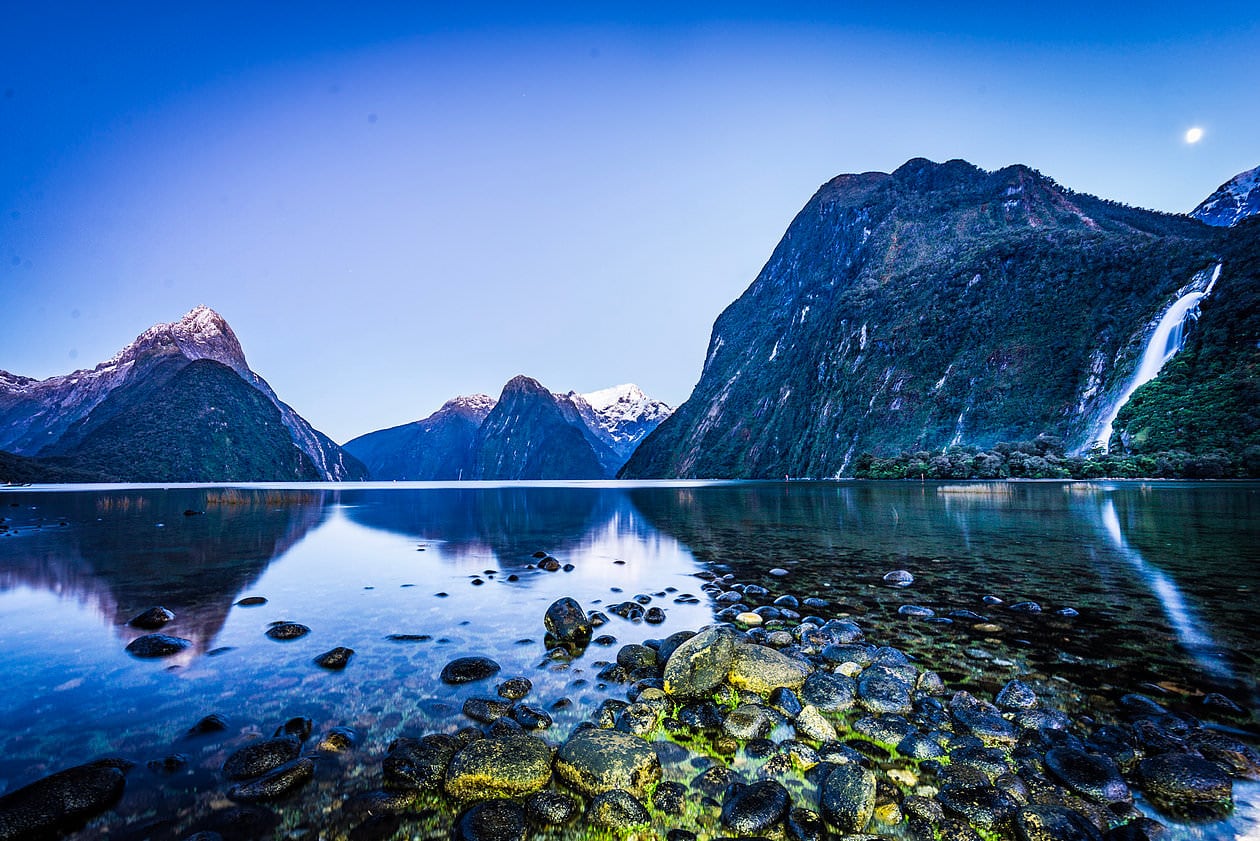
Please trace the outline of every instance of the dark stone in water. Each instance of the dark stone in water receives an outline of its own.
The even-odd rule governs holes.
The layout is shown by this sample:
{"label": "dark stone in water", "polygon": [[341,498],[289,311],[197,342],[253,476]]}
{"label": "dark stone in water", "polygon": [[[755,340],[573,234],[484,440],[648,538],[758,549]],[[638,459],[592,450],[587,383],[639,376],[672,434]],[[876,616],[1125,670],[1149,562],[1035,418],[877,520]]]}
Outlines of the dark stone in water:
{"label": "dark stone in water", "polygon": [[511,713],[513,720],[526,730],[539,730],[551,727],[553,723],[552,717],[545,711],[535,706],[527,704],[515,704]]}
{"label": "dark stone in water", "polygon": [[1245,743],[1223,733],[1204,730],[1193,734],[1189,740],[1190,744],[1206,758],[1231,775],[1250,780],[1260,780],[1260,752]]}
{"label": "dark stone in water", "polygon": [[570,785],[582,793],[591,796],[614,789],[627,789],[641,794],[648,785],[660,779],[662,771],[659,759],[647,742],[637,736],[617,731],[590,728],[576,731],[560,748],[555,759],[555,772]]}
{"label": "dark stone in water", "polygon": [[156,630],[175,619],[175,614],[164,607],[155,606],[135,616],[128,622],[130,626],[145,630]]}
{"label": "dark stone in water", "polygon": [[270,837],[280,822],[279,816],[267,809],[259,806],[243,806],[212,811],[201,825],[202,832],[209,833],[226,841],[251,841]]}
{"label": "dark stone in water", "polygon": [[643,667],[654,667],[657,663],[657,652],[647,646],[635,644],[629,644],[622,647],[617,653],[617,663],[626,669],[631,670]]}
{"label": "dark stone in water", "polygon": [[289,622],[282,622],[273,626],[266,632],[266,636],[272,640],[281,641],[288,641],[300,638],[311,632],[310,628],[299,623]]}
{"label": "dark stone in water", "polygon": [[1038,700],[1034,690],[1026,684],[1018,680],[1011,680],[1001,689],[995,699],[997,707],[1006,710],[1026,710],[1037,706]]}
{"label": "dark stone in water", "polygon": [[431,640],[433,636],[426,634],[389,634],[385,639],[395,642],[425,642]]}
{"label": "dark stone in water", "polygon": [[544,617],[544,623],[547,633],[562,643],[585,644],[590,638],[592,631],[592,624],[579,603],[570,597],[564,597],[553,602],[548,608]]}
{"label": "dark stone in water", "polygon": [[462,812],[456,820],[451,836],[453,841],[525,841],[527,828],[525,809],[510,800],[502,799],[494,799],[479,803]]}
{"label": "dark stone in water", "polygon": [[499,672],[501,668],[498,663],[488,658],[479,656],[457,658],[447,663],[441,671],[440,678],[446,684],[461,684],[484,679],[490,677]]}
{"label": "dark stone in water", "polygon": [[358,734],[354,729],[344,726],[338,726],[330,729],[319,741],[315,747],[318,752],[328,754],[343,753],[354,747],[358,742],[359,738]]}
{"label": "dark stone in water", "polygon": [[402,824],[402,820],[397,813],[386,810],[380,813],[372,814],[348,832],[348,841],[387,841],[396,835]]}
{"label": "dark stone in water", "polygon": [[331,670],[341,670],[345,668],[351,656],[355,653],[353,649],[342,647],[337,647],[316,657],[313,662],[323,668]]}
{"label": "dark stone in water", "polygon": [[189,761],[187,755],[175,753],[177,754],[171,754],[160,759],[151,760],[146,763],[146,767],[155,773],[162,774],[173,774],[185,769],[188,765]]}
{"label": "dark stone in water", "polygon": [[861,706],[876,714],[885,713],[909,714],[913,708],[910,692],[912,687],[887,668],[872,667],[863,671],[857,684],[857,698]]}
{"label": "dark stone in water", "polygon": [[[786,687],[778,687],[772,691],[768,697],[770,705],[789,718],[794,718],[801,713],[804,706],[794,691]],[[808,678],[805,685],[809,685]]]}
{"label": "dark stone in water", "polygon": [[938,801],[948,810],[981,827],[990,828],[1010,822],[1014,817],[1019,805],[1009,793],[986,783],[971,783],[950,781],[943,786],[937,796]]}
{"label": "dark stone in water", "polygon": [[444,784],[446,794],[458,800],[468,800],[490,797],[522,797],[543,789],[551,779],[552,773],[550,748],[541,740],[518,733],[473,741],[456,753],[447,769]]}
{"label": "dark stone in water", "polygon": [[1104,841],[1160,841],[1168,836],[1168,829],[1161,823],[1151,818],[1140,816],[1120,826],[1113,828],[1105,834]]}
{"label": "dark stone in water", "polygon": [[1023,841],[1102,841],[1102,835],[1092,823],[1077,811],[1065,807],[1049,805],[1034,805],[1021,808],[1017,814],[1015,824],[1019,839]]}
{"label": "dark stone in water", "polygon": [[502,682],[496,687],[496,691],[499,696],[513,701],[522,699],[526,697],[532,689],[532,682],[528,679],[524,677],[513,677]]}
{"label": "dark stone in water", "polygon": [[1168,753],[1142,760],[1138,765],[1138,772],[1143,790],[1151,801],[1162,811],[1178,817],[1205,817],[1222,815],[1232,808],[1232,781],[1226,773],[1208,760],[1190,754]]}
{"label": "dark stone in water", "polygon": [[649,624],[663,624],[666,620],[666,615],[664,609],[654,606],[648,609],[644,615],[644,621]]}
{"label": "dark stone in water", "polygon": [[127,645],[125,650],[133,656],[146,659],[170,656],[182,652],[193,644],[186,639],[156,633],[142,636],[133,640]]}
{"label": "dark stone in water", "polygon": [[307,757],[303,757],[274,769],[260,777],[240,784],[229,790],[228,797],[234,800],[248,802],[257,802],[278,799],[290,793],[303,785],[314,776],[314,761]]}
{"label": "dark stone in water", "polygon": [[556,791],[546,790],[534,793],[528,797],[525,804],[526,814],[531,823],[542,826],[562,826],[571,822],[580,811],[580,804],[573,797]]}
{"label": "dark stone in water", "polygon": [[828,835],[825,823],[820,815],[812,809],[801,807],[792,807],[789,812],[785,826],[787,838],[791,841],[827,841]]}
{"label": "dark stone in water", "polygon": [[211,714],[204,717],[186,731],[185,738],[191,738],[221,732],[227,729],[227,722],[220,714]]}
{"label": "dark stone in water", "polygon": [[790,804],[789,792],[775,780],[764,780],[739,789],[729,795],[723,805],[720,816],[722,825],[742,835],[762,832],[781,822],[786,817]]}
{"label": "dark stone in water", "polygon": [[820,671],[816,671],[807,678],[801,690],[801,698],[804,703],[812,705],[825,712],[835,712],[853,708],[857,691],[857,683],[851,678],[843,675]]}
{"label": "dark stone in water", "polygon": [[907,604],[899,607],[898,612],[900,615],[914,618],[924,618],[935,617],[935,611],[928,607],[919,605]]}
{"label": "dark stone in water", "polygon": [[60,771],[0,797],[0,841],[23,841],[51,836],[63,831],[76,828],[90,818],[112,807],[122,795],[125,785],[124,772],[131,764],[118,760],[104,760]]}
{"label": "dark stone in water", "polygon": [[511,706],[510,702],[495,698],[474,697],[466,699],[462,707],[462,711],[465,716],[483,724],[491,724],[509,713]]}
{"label": "dark stone in water", "polygon": [[623,832],[633,826],[650,823],[650,814],[640,801],[627,791],[620,789],[614,789],[595,796],[587,808],[586,819],[593,826],[618,832]]}
{"label": "dark stone in water", "polygon": [[223,772],[230,780],[242,780],[258,777],[283,765],[297,758],[300,751],[300,741],[291,735],[277,738],[253,742],[241,748],[228,757],[223,766]]}
{"label": "dark stone in water", "polygon": [[252,596],[240,599],[235,604],[236,606],[247,607],[253,607],[265,605],[269,602],[266,598],[259,596]]}
{"label": "dark stone in water", "polygon": [[1030,614],[1038,614],[1042,612],[1042,608],[1038,603],[1031,601],[1026,601],[1009,605],[1008,609],[1015,612]]}
{"label": "dark stone in water", "polygon": [[705,696],[725,680],[735,653],[735,642],[733,633],[727,628],[709,628],[681,643],[670,655],[664,669],[665,692],[681,698],[697,698]]}
{"label": "dark stone in water", "polygon": [[418,740],[409,738],[398,739],[389,746],[388,752],[382,764],[385,783],[391,787],[420,791],[431,791],[440,788],[451,760],[462,745],[455,737],[444,734],[433,734]]}
{"label": "dark stone in water", "polygon": [[301,742],[305,742],[310,736],[313,730],[313,722],[309,717],[298,716],[289,719],[276,729],[273,735],[277,737],[290,736],[296,738]]}
{"label": "dark stone in water", "polygon": [[881,579],[887,585],[900,588],[907,587],[913,584],[915,580],[913,575],[909,571],[903,570],[895,570],[885,574]]}
{"label": "dark stone in water", "polygon": [[1080,794],[1103,803],[1125,803],[1131,801],[1132,795],[1119,770],[1110,759],[1071,748],[1062,747],[1048,750],[1045,755],[1045,766],[1070,789]]}
{"label": "dark stone in water", "polygon": [[687,790],[685,786],[677,782],[667,781],[659,784],[653,794],[652,801],[654,807],[659,811],[673,815],[678,815],[684,812],[686,804]]}

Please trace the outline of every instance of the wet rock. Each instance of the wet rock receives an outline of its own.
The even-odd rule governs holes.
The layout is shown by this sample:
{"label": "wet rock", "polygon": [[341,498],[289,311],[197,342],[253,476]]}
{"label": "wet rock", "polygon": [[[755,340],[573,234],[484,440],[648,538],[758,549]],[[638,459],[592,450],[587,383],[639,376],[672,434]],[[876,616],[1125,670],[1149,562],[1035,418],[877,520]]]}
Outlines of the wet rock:
{"label": "wet rock", "polygon": [[112,807],[122,795],[125,785],[124,772],[129,763],[108,760],[74,767],[50,775],[0,797],[0,840],[5,841],[21,841],[49,836],[74,827]]}
{"label": "wet rock", "polygon": [[1038,603],[1031,601],[1024,601],[1009,605],[1008,609],[1015,612],[1030,614],[1039,614],[1043,611],[1041,607]]}
{"label": "wet rock", "polygon": [[148,659],[165,657],[180,653],[192,645],[191,641],[186,639],[167,635],[154,633],[145,635],[132,640],[126,647],[126,651],[135,657]]}
{"label": "wet rock", "polygon": [[499,672],[501,668],[498,663],[486,657],[478,656],[456,658],[445,665],[440,674],[440,679],[446,684],[461,684],[484,679],[490,677]]}
{"label": "wet rock", "polygon": [[1216,692],[1209,692],[1203,696],[1201,703],[1205,708],[1213,712],[1220,713],[1232,718],[1246,718],[1249,712],[1240,705],[1228,697]]}
{"label": "wet rock", "polygon": [[946,751],[936,739],[924,734],[915,732],[907,735],[897,744],[897,753],[903,756],[915,759],[932,759],[941,757],[946,755]]}
{"label": "wet rock", "polygon": [[806,738],[821,742],[831,741],[837,739],[837,732],[834,725],[822,715],[814,705],[805,705],[796,717],[794,722],[797,732]]}
{"label": "wet rock", "polygon": [[518,723],[523,729],[531,731],[545,729],[551,727],[553,723],[552,717],[545,711],[535,706],[526,704],[515,704],[511,710],[512,719]]}
{"label": "wet rock", "polygon": [[640,801],[626,790],[614,789],[595,796],[591,801],[586,812],[586,819],[592,826],[620,833],[636,826],[650,823],[650,814]]}
{"label": "wet rock", "polygon": [[313,722],[309,717],[298,716],[287,720],[274,731],[273,737],[291,736],[304,743],[311,735],[313,728]]}
{"label": "wet rock", "polygon": [[976,826],[990,828],[1009,823],[1014,817],[1019,805],[1010,794],[985,782],[949,781],[940,790],[936,798],[945,809],[964,818]]}
{"label": "wet rock", "polygon": [[664,609],[654,606],[647,609],[643,617],[645,622],[649,624],[661,624],[665,622],[667,618]]}
{"label": "wet rock", "polygon": [[265,635],[272,640],[281,641],[291,641],[302,637],[310,633],[310,628],[302,624],[293,622],[281,622],[274,625],[267,630]]}
{"label": "wet rock", "polygon": [[251,742],[230,755],[224,763],[222,771],[229,780],[243,780],[258,777],[284,765],[297,758],[300,751],[299,739],[289,736]]}
{"label": "wet rock", "polygon": [[735,621],[743,625],[755,627],[760,625],[764,622],[763,618],[760,614],[749,611],[737,612],[736,616],[734,617]]}
{"label": "wet rock", "polygon": [[592,796],[615,789],[623,789],[642,794],[648,785],[660,779],[662,771],[659,759],[647,742],[636,736],[618,731],[589,728],[577,731],[560,747],[555,762],[555,772],[568,784],[585,795]]}
{"label": "wet rock", "polygon": [[201,824],[201,831],[228,841],[249,841],[270,837],[280,823],[279,816],[264,807],[253,805],[246,805],[211,811]]}
{"label": "wet rock", "polygon": [[351,749],[358,743],[359,737],[357,732],[350,727],[338,726],[332,728],[320,738],[315,748],[319,753],[330,754],[343,753]]}
{"label": "wet rock", "polygon": [[632,703],[620,713],[615,724],[615,729],[619,731],[639,735],[643,735],[652,731],[656,727],[658,718],[657,710],[650,705],[638,703]]}
{"label": "wet rock", "polygon": [[1162,823],[1149,817],[1139,816],[1124,824],[1109,830],[1104,836],[1104,841],[1161,841],[1169,836],[1169,831]]}
{"label": "wet rock", "polygon": [[509,714],[511,707],[511,702],[494,698],[473,697],[466,700],[462,707],[462,711],[465,716],[483,724],[490,724]]}
{"label": "wet rock", "polygon": [[617,653],[617,663],[629,670],[647,667],[654,667],[657,662],[657,652],[643,645],[635,644],[630,644],[622,647]]}
{"label": "wet rock", "polygon": [[801,688],[801,697],[805,704],[810,704],[824,712],[836,712],[849,709],[854,706],[857,689],[857,684],[852,678],[828,672],[818,671],[808,677]]}
{"label": "wet rock", "polygon": [[904,616],[912,618],[928,618],[935,617],[935,610],[921,605],[906,604],[899,607],[898,614]]}
{"label": "wet rock", "polygon": [[398,739],[389,746],[389,751],[382,764],[386,784],[392,787],[420,791],[430,791],[438,789],[442,784],[451,761],[462,745],[457,738],[444,734],[432,734],[418,740],[408,738]]}
{"label": "wet rock", "polygon": [[562,826],[571,822],[579,814],[581,807],[579,802],[569,795],[549,790],[543,790],[530,795],[525,802],[526,815],[531,823],[540,826]]}
{"label": "wet rock", "polygon": [[236,606],[247,607],[255,607],[264,605],[269,602],[266,598],[259,596],[244,597],[233,604]]}
{"label": "wet rock", "polygon": [[501,682],[496,688],[496,693],[501,697],[514,701],[522,699],[526,697],[532,689],[532,684],[530,680],[524,677],[514,677]]}
{"label": "wet rock", "polygon": [[187,768],[189,761],[187,755],[177,753],[168,755],[160,759],[151,760],[145,764],[147,768],[157,774],[174,774]]}
{"label": "wet rock", "polygon": [[1048,750],[1045,755],[1045,766],[1068,788],[1082,795],[1103,803],[1122,803],[1131,801],[1132,795],[1114,762],[1106,757],[1087,753],[1071,748],[1061,747]]}
{"label": "wet rock", "polygon": [[228,797],[234,800],[248,802],[260,802],[278,799],[294,791],[310,780],[314,773],[314,762],[309,758],[303,757],[276,768],[261,776],[235,786],[229,790]]}
{"label": "wet rock", "polygon": [[776,688],[784,687],[799,691],[811,671],[808,665],[766,646],[745,644],[736,647],[728,672],[727,679],[732,686],[766,696]]}
{"label": "wet rock", "polygon": [[227,729],[227,722],[220,714],[210,714],[201,719],[186,731],[185,738],[192,738],[221,732]]}
{"label": "wet rock", "polygon": [[955,721],[961,724],[973,735],[979,738],[987,745],[1014,745],[1018,738],[1018,732],[1014,725],[1003,717],[997,707],[974,697],[969,692],[959,691],[950,699],[949,710]]}
{"label": "wet rock", "polygon": [[908,571],[899,569],[888,572],[882,577],[882,581],[889,586],[898,587],[907,587],[913,584],[915,580],[914,576]]}
{"label": "wet rock", "polygon": [[813,810],[802,807],[794,807],[789,810],[785,825],[786,837],[792,841],[827,841],[829,835],[823,817]]}
{"label": "wet rock", "polygon": [[544,788],[551,778],[551,753],[544,741],[526,736],[505,736],[477,740],[467,745],[454,755],[446,772],[444,788],[449,796],[463,800],[490,797],[518,797],[531,794]]}
{"label": "wet rock", "polygon": [[1049,805],[1035,805],[1022,807],[1016,815],[1015,822],[1016,833],[1020,841],[1102,841],[1102,835],[1092,823],[1077,811],[1064,807]]}
{"label": "wet rock", "polygon": [[1250,780],[1260,780],[1260,752],[1245,743],[1223,733],[1204,730],[1191,735],[1189,742],[1205,758],[1233,776]]}
{"label": "wet rock", "polygon": [[795,692],[787,687],[780,687],[771,692],[767,699],[771,706],[789,718],[794,718],[802,711],[803,705]]}
{"label": "wet rock", "polygon": [[564,597],[552,603],[547,610],[543,620],[547,633],[563,643],[582,644],[589,640],[592,632],[592,625],[579,603],[570,597]]}
{"label": "wet rock", "polygon": [[700,698],[705,696],[725,680],[735,653],[735,643],[733,634],[728,628],[713,627],[704,630],[679,645],[668,659],[664,671],[665,691],[671,695],[683,698]]}
{"label": "wet rock", "polygon": [[876,714],[886,713],[909,714],[913,709],[911,694],[911,686],[893,672],[885,668],[871,667],[862,672],[857,685],[857,700],[862,707]]}
{"label": "wet rock", "polygon": [[492,799],[474,805],[464,811],[457,817],[451,836],[453,841],[525,841],[527,830],[525,809],[510,800],[502,799]]}
{"label": "wet rock", "polygon": [[859,764],[854,763],[836,766],[827,776],[821,788],[819,801],[821,813],[827,821],[842,832],[849,833],[863,832],[874,812],[876,796],[876,780],[873,772]]}
{"label": "wet rock", "polygon": [[144,630],[155,631],[175,619],[175,614],[164,607],[156,606],[148,609],[129,620],[128,625]]}
{"label": "wet rock", "polygon": [[686,804],[687,788],[680,783],[667,781],[659,784],[652,796],[652,804],[657,810],[667,814],[679,815],[684,812]]}
{"label": "wet rock", "polygon": [[1034,690],[1026,684],[1018,680],[1011,680],[1001,689],[996,697],[996,705],[1003,710],[1024,710],[1031,709],[1037,706],[1038,700]]}
{"label": "wet rock", "polygon": [[313,662],[320,667],[331,670],[341,670],[345,668],[348,663],[351,656],[355,653],[354,650],[346,647],[337,647],[316,657]]}
{"label": "wet rock", "polygon": [[1138,765],[1138,772],[1143,790],[1160,811],[1176,816],[1198,817],[1221,814],[1232,808],[1232,781],[1226,773],[1208,760],[1190,754],[1168,753],[1142,760]]}
{"label": "wet rock", "polygon": [[723,720],[722,730],[733,738],[743,740],[763,738],[768,734],[778,720],[775,713],[769,708],[759,704],[748,703],[740,705],[729,712]]}
{"label": "wet rock", "polygon": [[720,815],[721,824],[731,830],[742,835],[764,832],[779,823],[786,817],[790,804],[790,797],[787,790],[775,780],[764,780],[737,789],[728,796],[723,804]]}

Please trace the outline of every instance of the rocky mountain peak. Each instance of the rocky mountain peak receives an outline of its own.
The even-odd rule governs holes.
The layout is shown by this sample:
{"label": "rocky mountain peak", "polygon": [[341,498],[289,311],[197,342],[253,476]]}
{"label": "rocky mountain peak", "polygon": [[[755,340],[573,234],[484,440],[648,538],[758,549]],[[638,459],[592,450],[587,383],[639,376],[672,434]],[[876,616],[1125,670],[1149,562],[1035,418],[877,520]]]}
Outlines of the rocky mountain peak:
{"label": "rocky mountain peak", "polygon": [[1233,227],[1246,218],[1260,213],[1260,165],[1250,170],[1240,173],[1222,185],[1189,214],[1210,225],[1221,227]]}
{"label": "rocky mountain peak", "polygon": [[480,421],[494,408],[497,403],[496,399],[486,394],[460,395],[449,400],[439,409],[439,413],[456,413],[466,417],[470,417]]}
{"label": "rocky mountain peak", "polygon": [[240,342],[224,318],[208,306],[198,305],[175,322],[156,324],[145,331],[110,360],[97,367],[115,366],[134,359],[149,352],[176,352],[191,360],[210,359],[232,368],[243,375],[249,370]]}

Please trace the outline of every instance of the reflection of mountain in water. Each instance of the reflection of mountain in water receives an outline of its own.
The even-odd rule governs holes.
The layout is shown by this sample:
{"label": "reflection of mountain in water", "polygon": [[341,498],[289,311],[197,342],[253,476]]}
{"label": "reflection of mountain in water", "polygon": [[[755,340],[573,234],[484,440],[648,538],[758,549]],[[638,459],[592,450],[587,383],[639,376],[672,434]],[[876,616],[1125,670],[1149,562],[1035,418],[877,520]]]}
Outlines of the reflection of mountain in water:
{"label": "reflection of mountain in water", "polygon": [[591,487],[484,486],[392,490],[387,492],[343,490],[338,495],[348,517],[362,526],[394,532],[421,540],[443,541],[443,552],[454,557],[492,553],[503,568],[518,568],[534,561],[533,552],[544,551],[563,556],[566,551],[588,541],[590,534],[626,512],[633,513],[623,490]]}
{"label": "reflection of mountain in water", "polygon": [[[211,648],[235,599],[261,576],[271,562],[285,553],[325,518],[325,492],[193,489],[25,494],[21,499],[25,514],[44,522],[39,531],[19,527],[19,534],[0,542],[0,590],[23,586],[43,590],[90,605],[128,640],[142,633],[124,624],[143,609],[160,604],[175,612],[177,619],[161,630],[192,640],[199,653]],[[205,513],[185,516],[185,510]]]}

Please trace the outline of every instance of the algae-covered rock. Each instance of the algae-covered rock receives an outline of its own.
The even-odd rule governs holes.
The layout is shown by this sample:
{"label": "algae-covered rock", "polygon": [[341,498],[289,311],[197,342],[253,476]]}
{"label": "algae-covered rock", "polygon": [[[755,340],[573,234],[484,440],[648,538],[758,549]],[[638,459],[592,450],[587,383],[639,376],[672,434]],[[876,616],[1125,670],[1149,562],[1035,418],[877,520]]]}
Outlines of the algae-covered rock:
{"label": "algae-covered rock", "polygon": [[647,742],[635,735],[618,731],[587,728],[574,733],[560,748],[555,761],[555,771],[564,780],[583,794],[592,796],[615,789],[624,789],[642,795],[648,785],[660,779],[662,771],[659,759]]}
{"label": "algae-covered rock", "polygon": [[459,800],[485,799],[500,797],[518,797],[531,794],[544,788],[551,779],[551,752],[545,743],[532,737],[510,735],[493,738],[478,739],[461,748],[452,758],[445,775],[445,790],[448,795]]}

